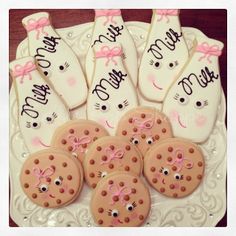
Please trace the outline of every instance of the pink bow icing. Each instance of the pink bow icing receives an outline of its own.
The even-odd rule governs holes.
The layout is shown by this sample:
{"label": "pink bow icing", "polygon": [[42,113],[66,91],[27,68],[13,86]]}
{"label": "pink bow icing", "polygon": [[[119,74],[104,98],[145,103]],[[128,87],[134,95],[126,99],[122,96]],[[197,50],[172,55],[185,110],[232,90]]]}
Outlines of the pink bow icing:
{"label": "pink bow icing", "polygon": [[154,124],[154,120],[155,119],[151,118],[144,120],[137,118],[139,117],[134,117],[133,119],[134,125],[138,128],[138,132],[135,132],[135,134],[140,134],[143,132],[141,131],[148,130],[150,131]]}
{"label": "pink bow icing", "polygon": [[125,151],[121,149],[113,150],[110,148],[106,148],[105,150],[107,155],[107,159],[106,161],[102,161],[101,164],[101,165],[110,163],[113,160],[118,160],[120,163],[120,161],[124,155]]}
{"label": "pink bow icing", "polygon": [[113,10],[113,9],[111,10],[95,10],[95,13],[96,17],[101,17],[105,16],[107,18],[105,22],[104,21],[104,25],[105,25],[109,22],[116,24],[118,22],[114,21],[113,17],[116,16],[121,16],[121,11],[119,9]]}
{"label": "pink bow icing", "polygon": [[117,64],[117,63],[114,58],[116,56],[120,56],[122,55],[122,51],[121,47],[116,46],[112,48],[111,48],[107,46],[103,46],[100,51],[96,52],[96,58],[107,58],[107,61],[105,65],[108,66],[109,62],[112,61],[116,66]]}
{"label": "pink bow icing", "polygon": [[37,31],[36,38],[38,41],[40,34],[41,33],[42,33],[47,36],[48,36],[48,33],[44,31],[44,27],[49,26],[50,24],[50,22],[48,18],[46,17],[41,17],[41,18],[37,20],[33,19],[32,18],[27,21],[28,24],[27,24],[25,28],[26,28],[27,32],[30,32],[35,30]]}
{"label": "pink bow icing", "polygon": [[161,16],[156,20],[158,21],[162,21],[163,18],[166,18],[168,24],[169,20],[169,17],[167,16],[178,16],[179,12],[179,10],[177,9],[158,9],[157,11],[156,9],[156,14]]}
{"label": "pink bow icing", "polygon": [[213,62],[210,59],[211,56],[220,56],[222,54],[222,50],[219,49],[221,48],[217,45],[212,45],[210,46],[207,42],[203,42],[203,43],[197,46],[196,48],[196,52],[199,52],[205,54],[199,58],[199,62],[200,61],[205,58],[207,58],[208,62],[211,63]]}
{"label": "pink bow icing", "polygon": [[111,201],[110,205],[114,205],[115,203],[114,199],[113,198],[117,196],[121,202],[123,206],[124,205],[126,204],[126,202],[124,199],[125,194],[126,195],[130,195],[132,192],[131,188],[127,187],[121,187],[117,185],[113,184],[111,184],[108,189],[108,190],[112,192],[112,202]]}
{"label": "pink bow icing", "polygon": [[32,81],[32,77],[30,73],[31,72],[35,70],[36,70],[36,65],[31,61],[29,61],[24,65],[23,66],[19,64],[15,65],[14,69],[12,73],[13,78],[20,77],[20,82],[22,85],[25,76],[28,76],[30,81],[31,79]]}
{"label": "pink bow icing", "polygon": [[73,135],[69,135],[68,138],[71,142],[73,148],[72,151],[73,153],[76,149],[77,150],[82,153],[86,152],[85,151],[82,147],[83,144],[88,144],[92,141],[91,140],[89,137],[85,136],[80,138]]}
{"label": "pink bow icing", "polygon": [[35,167],[34,169],[33,167],[33,172],[37,179],[37,183],[35,184],[36,188],[41,182],[42,177],[43,178],[47,178],[52,175],[54,174],[55,170],[53,168],[49,167],[43,170],[41,170],[41,169],[37,167],[37,168]]}
{"label": "pink bow icing", "polygon": [[172,156],[173,160],[171,161],[167,161],[167,164],[170,165],[175,165],[173,164],[177,165],[177,172],[181,171],[183,167],[188,168],[186,169],[191,169],[193,166],[193,161],[192,161],[184,156],[184,151],[180,149],[176,149],[174,152],[174,156]]}

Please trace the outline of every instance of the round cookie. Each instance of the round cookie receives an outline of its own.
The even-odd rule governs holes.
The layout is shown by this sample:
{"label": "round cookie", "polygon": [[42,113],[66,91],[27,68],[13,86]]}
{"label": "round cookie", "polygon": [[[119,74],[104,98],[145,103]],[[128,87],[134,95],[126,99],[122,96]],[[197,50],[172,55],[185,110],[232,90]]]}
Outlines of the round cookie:
{"label": "round cookie", "polygon": [[200,184],[204,174],[204,170],[205,166],[203,153],[198,146],[190,141],[184,139],[176,138],[171,138],[165,140],[157,145],[153,146],[146,154],[144,161],[144,174],[147,180],[151,186],[162,194],[169,197],[179,198],[187,196],[193,192]]}
{"label": "round cookie", "polygon": [[141,155],[139,151],[132,145],[128,142],[119,137],[113,136],[103,137],[95,141],[90,147],[87,153],[83,163],[84,170],[85,174],[85,178],[87,183],[90,187],[95,188],[98,182],[108,174],[115,171],[121,171],[132,172],[137,175],[139,175],[142,173],[143,163]]}
{"label": "round cookie", "polygon": [[124,227],[133,227],[142,225],[148,216],[150,210],[151,204],[150,194],[148,189],[145,185],[140,178],[130,173],[124,172],[117,171],[119,172],[114,172],[108,175],[99,182],[96,189],[94,191],[91,200],[91,210],[93,217],[95,221],[99,226]]}
{"label": "round cookie", "polygon": [[152,145],[157,143],[162,140],[172,137],[172,129],[169,121],[167,117],[161,112],[151,107],[138,107],[127,112],[120,120],[116,131],[116,135],[120,136],[126,140],[127,140],[134,144],[140,151],[144,155]]}
{"label": "round cookie", "polygon": [[71,153],[74,157],[78,158],[81,162],[82,164],[85,154],[92,143],[99,138],[104,136],[108,136],[109,135],[107,131],[100,125],[93,121],[87,120],[71,120],[62,125],[63,126],[58,127],[54,134],[51,142],[51,146],[54,147],[62,149]]}
{"label": "round cookie", "polygon": [[81,163],[75,160],[66,152],[56,150],[52,148],[46,150],[40,151],[30,155],[23,165],[20,176],[20,180],[22,188],[25,193],[30,200],[36,204],[42,207],[51,208],[56,208],[61,207],[67,205],[76,199],[80,192],[82,188],[83,184],[83,169]]}

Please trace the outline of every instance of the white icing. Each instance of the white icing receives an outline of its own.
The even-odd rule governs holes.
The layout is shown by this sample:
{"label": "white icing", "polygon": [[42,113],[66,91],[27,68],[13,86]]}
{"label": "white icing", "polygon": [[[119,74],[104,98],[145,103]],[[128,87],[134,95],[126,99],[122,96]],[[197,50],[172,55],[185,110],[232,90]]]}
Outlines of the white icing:
{"label": "white icing", "polygon": [[13,78],[17,96],[18,112],[18,116],[20,129],[24,139],[26,145],[30,152],[34,152],[43,149],[47,148],[50,144],[52,136],[57,127],[61,125],[70,119],[69,112],[65,105],[57,94],[53,90],[47,82],[40,74],[36,69],[24,75],[24,71],[20,76],[13,77],[16,66],[18,66],[19,69],[24,67],[29,61],[33,66],[35,62],[33,57],[26,57],[21,59],[16,60],[10,63],[10,71]]}
{"label": "white icing", "polygon": [[[87,86],[85,78],[78,58],[72,50],[61,37],[61,36],[56,33],[49,20],[49,14],[45,12],[41,12],[25,17],[22,22],[28,33],[29,52],[31,56],[35,57],[38,63],[39,70],[48,78],[53,85],[55,89],[58,93],[64,100],[70,109],[72,109],[82,104],[86,101],[87,93]],[[46,25],[33,30],[29,30],[29,25],[35,25],[41,23],[34,23],[42,21],[42,25],[44,20],[50,22]]]}
{"label": "white icing", "polygon": [[224,45],[220,42],[206,37],[202,35],[196,37],[196,44],[191,58],[179,77],[170,89],[163,103],[163,112],[169,117],[173,130],[175,136],[190,139],[195,142],[204,142],[209,136],[214,126],[220,101],[221,93],[221,84],[219,71],[218,56],[205,54],[199,51],[199,45],[206,44],[215,47],[208,50],[215,50],[216,48],[219,53],[222,49]]}
{"label": "white icing", "polygon": [[160,15],[156,14],[156,10],[153,10],[153,14],[151,26],[147,41],[146,47],[143,54],[139,70],[139,74],[138,83],[139,89],[144,97],[149,100],[158,102],[162,102],[171,84],[176,79],[178,74],[188,59],[188,50],[187,45],[183,36],[178,14],[173,16],[163,16],[162,20]]}
{"label": "white icing", "polygon": [[[137,93],[128,73],[123,65],[123,61],[121,56],[115,56],[109,59],[105,57],[96,58],[94,71],[92,83],[90,88],[88,97],[87,102],[87,113],[88,119],[94,120],[102,125],[107,129],[109,133],[113,135],[115,132],[115,127],[117,127],[118,122],[123,115],[130,109],[137,107],[138,103]],[[116,48],[120,48],[121,50],[121,45],[116,43],[105,43],[94,46],[95,54],[99,52],[103,47]]]}
{"label": "white icing", "polygon": [[[93,28],[91,44],[88,51],[86,58],[86,72],[88,84],[91,85],[94,68],[94,63],[93,44],[98,45],[102,44],[98,41],[94,42],[100,38],[102,43],[117,42],[121,44],[122,46],[125,58],[124,60],[124,64],[126,67],[135,86],[137,85],[137,74],[138,70],[137,53],[135,45],[133,40],[121,16],[113,16],[113,20],[117,23],[109,22],[105,25],[104,24],[106,21],[106,16],[101,17],[95,17],[94,26]],[[115,33],[116,36],[112,37]],[[114,32],[114,34],[111,33],[111,31]],[[103,34],[105,36],[99,36]],[[118,29],[113,29],[116,28]]]}

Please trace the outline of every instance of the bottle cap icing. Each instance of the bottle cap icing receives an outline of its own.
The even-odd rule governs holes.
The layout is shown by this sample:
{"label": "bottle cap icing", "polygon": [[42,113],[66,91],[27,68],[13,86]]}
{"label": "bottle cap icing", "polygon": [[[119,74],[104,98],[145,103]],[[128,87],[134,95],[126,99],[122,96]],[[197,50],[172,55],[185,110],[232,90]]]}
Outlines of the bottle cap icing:
{"label": "bottle cap icing", "polygon": [[26,30],[28,35],[29,51],[30,55],[36,57],[37,65],[40,71],[46,78],[50,80],[58,94],[63,98],[70,109],[72,109],[82,104],[86,101],[87,93],[87,86],[85,78],[79,62],[77,57],[70,47],[66,43],[56,31],[52,27],[49,15],[47,12],[39,12],[26,17],[22,21],[23,25]]}
{"label": "bottle cap icing", "polygon": [[10,63],[10,71],[16,91],[19,116],[19,123],[20,129],[27,147],[31,153],[32,152],[40,150],[50,146],[51,138],[56,128],[70,119],[69,113],[68,109],[52,88],[50,84],[44,79],[36,68],[34,57],[26,57]]}
{"label": "bottle cap icing", "polygon": [[168,115],[173,129],[174,135],[178,137],[188,138],[195,142],[204,142],[209,136],[214,125],[221,96],[221,85],[218,58],[221,54],[223,46],[221,42],[208,38],[205,36],[197,36],[196,40],[197,42],[191,57],[183,71],[170,89],[165,99],[163,106],[163,112]]}

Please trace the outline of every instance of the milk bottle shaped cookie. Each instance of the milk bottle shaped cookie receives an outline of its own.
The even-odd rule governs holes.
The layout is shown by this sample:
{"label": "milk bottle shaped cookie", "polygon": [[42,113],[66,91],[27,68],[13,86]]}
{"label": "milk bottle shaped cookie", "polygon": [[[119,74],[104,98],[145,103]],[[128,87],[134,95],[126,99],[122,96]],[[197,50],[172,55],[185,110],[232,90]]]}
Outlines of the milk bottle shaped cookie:
{"label": "milk bottle shaped cookie", "polygon": [[50,80],[58,94],[63,98],[69,108],[72,109],[82,104],[86,101],[87,93],[87,86],[85,78],[78,59],[74,52],[72,50],[65,42],[55,31],[51,24],[49,14],[45,12],[41,12],[25,17],[22,21],[23,25],[27,31],[28,37],[29,49],[30,55],[35,57],[38,66],[41,73],[42,73]]}
{"label": "milk bottle shaped cookie", "polygon": [[188,50],[187,45],[184,39],[179,20],[179,10],[175,9],[162,9],[160,10],[153,10],[153,15],[150,29],[145,50],[141,60],[139,71],[138,86],[141,93],[145,98],[149,100],[158,102],[162,102],[169,88],[176,78],[178,74],[185,64],[188,59]]}
{"label": "milk bottle shaped cookie", "polygon": [[61,125],[70,119],[68,109],[62,101],[60,97],[56,94],[52,88],[42,76],[37,69],[34,58],[32,57],[26,57],[14,61],[10,63],[10,71],[16,91],[17,97],[19,119],[19,126],[26,145],[30,152],[34,152],[49,147],[52,136],[57,127]]}
{"label": "milk bottle shaped cookie", "polygon": [[122,115],[132,108],[136,107],[138,103],[137,95],[133,84],[128,73],[123,65],[122,60],[122,55],[123,53],[121,45],[116,43],[103,43],[103,44],[94,45],[95,65],[92,83],[89,92],[87,103],[87,113],[88,119],[93,120],[101,124],[107,129],[109,133],[113,135],[115,131],[117,124]]}
{"label": "milk bottle shaped cookie", "polygon": [[91,44],[88,51],[86,59],[86,73],[89,86],[91,85],[93,72],[94,68],[94,56],[93,49],[95,45],[100,45],[103,43],[116,42],[120,43],[123,49],[124,64],[126,67],[135,86],[137,85],[137,74],[138,70],[137,59],[137,54],[135,45],[133,40],[125,25],[121,15],[121,11],[118,9],[109,9],[107,10],[95,10],[95,18]]}
{"label": "milk bottle shaped cookie", "polygon": [[185,68],[179,77],[175,82],[169,91],[165,99],[163,106],[163,111],[169,118],[172,125],[174,136],[191,139],[192,141],[200,143],[205,141],[212,131],[217,115],[218,106],[220,102],[221,94],[221,84],[218,59],[222,52],[223,44],[219,41],[202,36],[197,36],[196,38],[197,42],[193,54]]}

